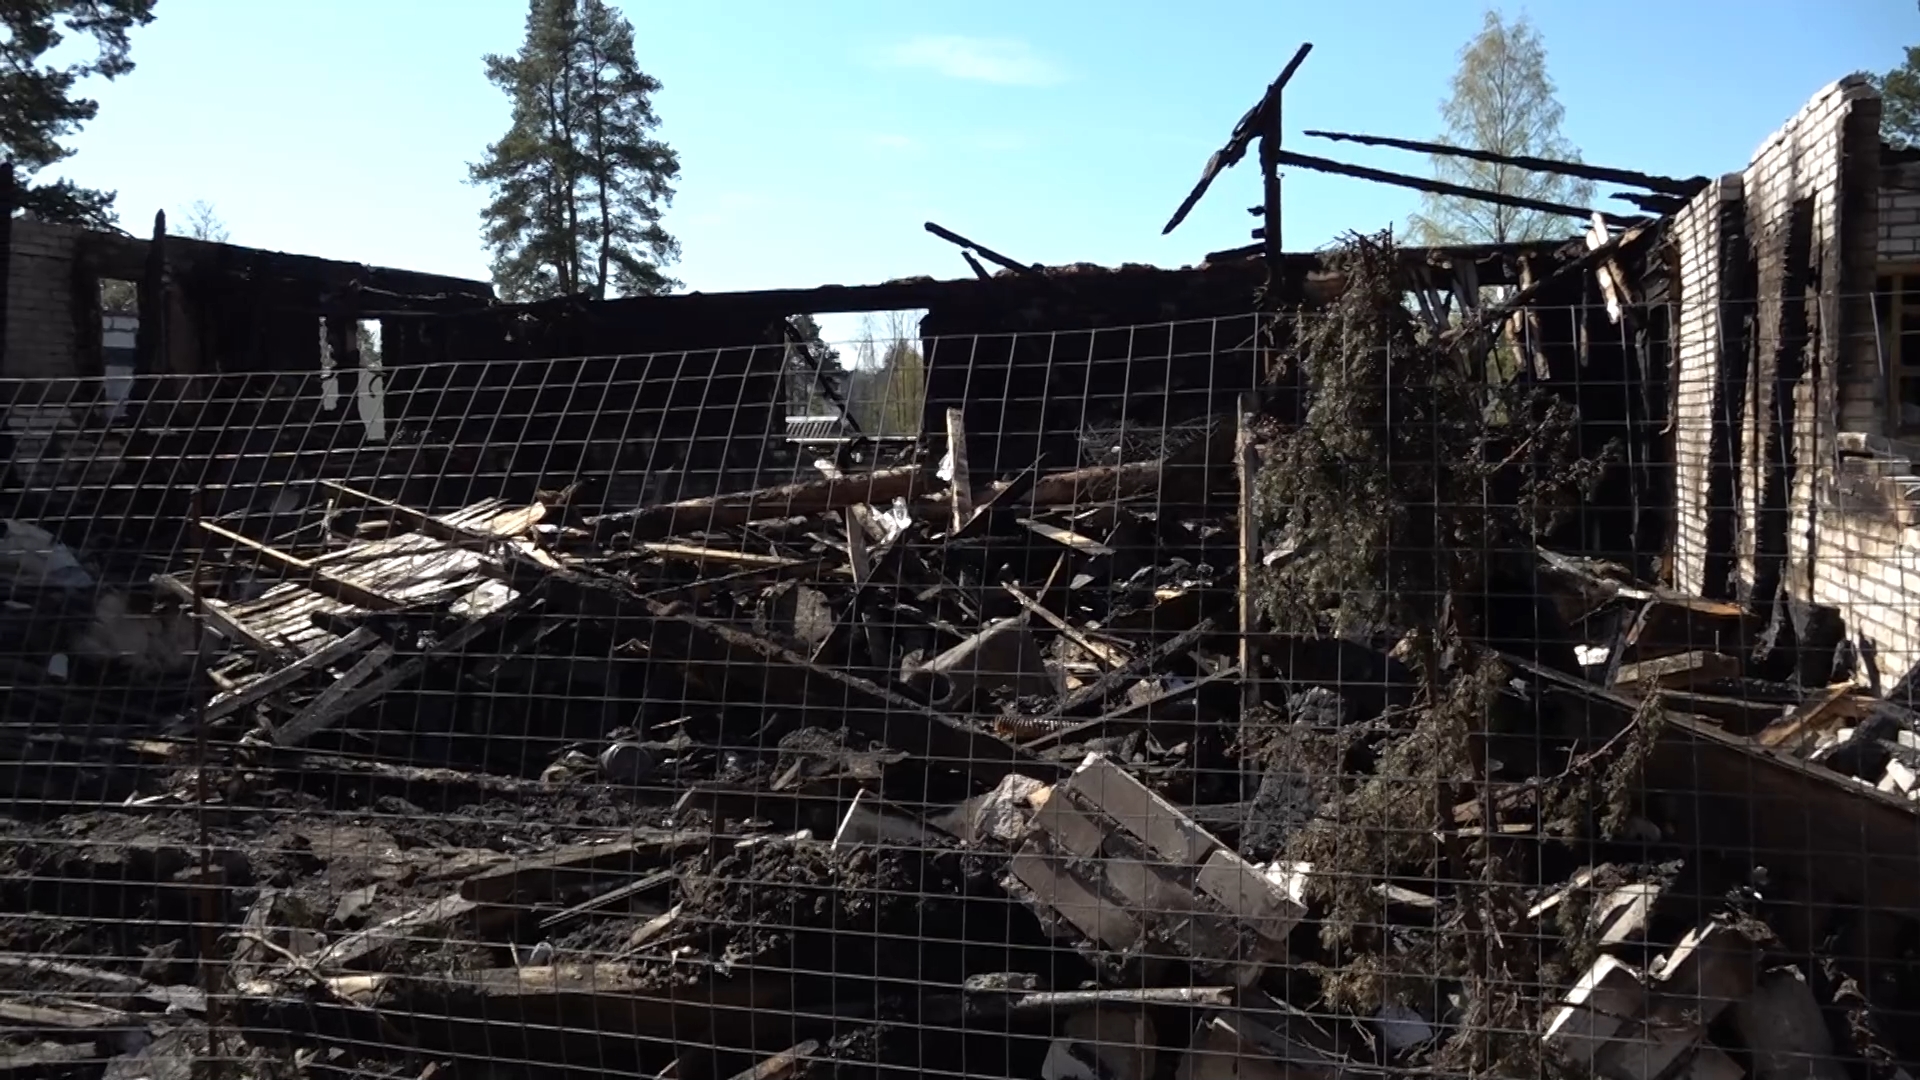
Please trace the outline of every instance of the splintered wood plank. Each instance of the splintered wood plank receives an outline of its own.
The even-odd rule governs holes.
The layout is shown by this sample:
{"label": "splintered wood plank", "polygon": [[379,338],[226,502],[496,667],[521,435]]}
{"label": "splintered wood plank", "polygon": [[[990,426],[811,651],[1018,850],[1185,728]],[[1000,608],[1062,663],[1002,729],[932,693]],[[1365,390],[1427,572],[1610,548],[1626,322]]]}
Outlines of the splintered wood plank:
{"label": "splintered wood plank", "polygon": [[295,746],[332,726],[352,709],[347,704],[353,699],[356,688],[369,681],[394,658],[395,650],[391,645],[381,644],[370,651],[291,720],[274,730],[273,741],[280,746]]}
{"label": "splintered wood plank", "polygon": [[950,493],[951,529],[956,536],[973,519],[974,511],[964,423],[964,410],[957,408],[947,408],[945,419],[951,467]]}
{"label": "splintered wood plank", "polygon": [[731,564],[742,567],[765,568],[783,567],[795,561],[788,558],[693,544],[662,542],[644,542],[634,545],[636,551],[657,557],[702,563]]}
{"label": "splintered wood plank", "polygon": [[734,1075],[730,1080],[787,1080],[797,1072],[807,1058],[817,1053],[820,1045],[817,1040],[806,1040],[786,1050],[772,1056]]}
{"label": "splintered wood plank", "polygon": [[1026,610],[1039,617],[1053,627],[1069,640],[1110,668],[1123,667],[1127,659],[1122,651],[1111,646],[1093,641],[1081,631],[1025,593],[1012,583],[1004,583],[1003,588]]}
{"label": "splintered wood plank", "polygon": [[464,508],[452,515],[440,517],[401,503],[390,501],[338,482],[321,480],[321,485],[343,499],[387,512],[410,527],[428,536],[483,552],[488,551],[501,540],[522,534],[545,518],[546,507],[538,504],[522,507],[510,507],[501,500],[490,500]]}
{"label": "splintered wood plank", "polygon": [[336,940],[319,953],[315,960],[316,966],[334,969],[345,968],[377,956],[387,950],[427,931],[442,930],[455,926],[482,907],[480,903],[456,893]]}
{"label": "splintered wood plank", "polygon": [[202,597],[189,586],[169,574],[155,574],[151,580],[156,587],[179,600],[204,618],[217,634],[235,644],[243,646],[267,659],[277,662],[288,662],[297,657],[295,651],[258,633],[220,602]]}
{"label": "splintered wood plank", "polygon": [[86,1002],[48,998],[35,1002],[12,1000],[0,1000],[0,1025],[10,1028],[52,1033],[62,1032],[95,1031],[102,1029],[144,1026],[138,1017],[124,1010],[105,1007]]}
{"label": "splintered wood plank", "polygon": [[1740,674],[1741,664],[1736,658],[1713,652],[1699,650],[1621,665],[1613,685],[1619,691],[1642,694],[1664,687],[1690,685],[1698,682],[1735,677]]}
{"label": "splintered wood plank", "polygon": [[539,924],[540,929],[548,931],[594,913],[618,907],[628,903],[635,897],[673,883],[680,876],[673,869],[664,869],[608,891],[572,907],[543,918]]}
{"label": "splintered wood plank", "polygon": [[205,711],[204,719],[211,721],[263,700],[303,679],[309,674],[323,669],[379,642],[379,634],[363,626],[347,636],[276,671],[241,685],[232,694],[215,700]]}
{"label": "splintered wood plank", "polygon": [[1852,716],[1857,702],[1851,695],[1856,688],[1853,683],[1841,683],[1829,687],[1811,697],[1778,721],[1762,730],[1756,738],[1761,745],[1771,748],[1789,746],[1805,737],[1816,735]]}
{"label": "splintered wood plank", "polygon": [[690,530],[711,530],[765,519],[803,516],[837,511],[860,504],[889,503],[895,498],[912,498],[924,488],[928,475],[920,467],[912,466],[684,501],[587,519],[597,543],[623,531],[638,539],[659,538]]}
{"label": "splintered wood plank", "polygon": [[208,521],[196,521],[195,526],[212,535],[253,551],[285,573],[299,578],[305,586],[317,593],[372,611],[387,610],[400,606],[400,602],[350,580],[334,575],[326,569]]}
{"label": "splintered wood plank", "polygon": [[1018,519],[1018,524],[1043,538],[1059,543],[1083,554],[1096,557],[1114,555],[1114,549],[1092,538],[1076,532],[1032,519]]}
{"label": "splintered wood plank", "polygon": [[713,836],[708,830],[644,830],[604,843],[570,845],[547,852],[516,859],[468,878],[460,884],[460,896],[475,901],[496,904],[544,899],[564,883],[614,873],[633,873],[649,864],[708,844]]}

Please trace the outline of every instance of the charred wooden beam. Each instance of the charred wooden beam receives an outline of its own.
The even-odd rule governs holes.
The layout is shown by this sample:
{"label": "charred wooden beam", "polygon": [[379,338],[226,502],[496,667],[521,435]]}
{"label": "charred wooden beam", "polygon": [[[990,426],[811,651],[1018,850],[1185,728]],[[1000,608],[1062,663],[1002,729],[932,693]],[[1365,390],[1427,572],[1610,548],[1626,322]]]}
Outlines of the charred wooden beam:
{"label": "charred wooden beam", "polygon": [[1454,157],[1545,173],[1642,188],[1665,195],[1689,198],[1710,184],[1705,177],[1678,179],[1635,171],[1525,155],[1513,155],[1434,142],[1316,130],[1309,130],[1303,133],[1316,138]]}
{"label": "charred wooden beam", "polygon": [[913,498],[927,485],[927,475],[917,467],[907,467],[691,500],[588,518],[587,524],[597,538],[606,539],[624,531],[636,539],[649,539],[689,530],[712,530],[764,519],[833,512],[864,503],[888,504],[894,498]]}
{"label": "charred wooden beam", "polygon": [[155,217],[152,238],[148,247],[138,290],[138,310],[140,316],[136,333],[136,371],[142,374],[157,374],[171,371],[168,350],[167,320],[170,277],[168,262],[168,242],[165,211],[157,211]]}
{"label": "charred wooden beam", "polygon": [[964,249],[968,249],[991,262],[1017,273],[1034,276],[1043,276],[1043,268],[1038,264],[1024,264],[930,221],[923,224],[925,230],[937,237]]}
{"label": "charred wooden beam", "polygon": [[[1411,265],[1449,266],[1458,260],[1471,260],[1483,285],[1518,284],[1513,272],[1508,268],[1525,259],[1551,258],[1581,241],[1571,229],[1567,239],[1494,244],[1424,247],[1407,246],[1397,247],[1395,254],[1404,262]],[[1265,249],[1262,244],[1251,244],[1209,253],[1204,258],[1207,263],[1223,263],[1259,257]],[[1298,255],[1288,255],[1289,267],[1296,270],[1303,268]],[[1306,269],[1325,269],[1317,265]]]}
{"label": "charred wooden beam", "polygon": [[1340,162],[1325,158],[1288,151],[1278,151],[1279,164],[1401,187],[1435,195],[1460,198],[1544,213],[1590,219],[1597,213],[1609,224],[1625,228],[1639,223],[1640,219],[1609,215],[1591,209],[1484,190],[1440,181]]}
{"label": "charred wooden beam", "polygon": [[1684,208],[1688,200],[1678,196],[1629,192],[1611,192],[1608,197],[1630,203],[1645,212],[1664,216],[1675,213]]}
{"label": "charred wooden beam", "polygon": [[10,278],[12,221],[15,200],[15,170],[12,161],[0,162],[0,373],[7,372],[7,352],[8,326],[7,315]]}
{"label": "charred wooden beam", "polygon": [[1255,140],[1270,128],[1270,113],[1276,106],[1282,92],[1312,48],[1311,43],[1303,43],[1276,79],[1267,89],[1258,103],[1239,121],[1225,146],[1210,157],[1203,170],[1202,176],[1162,230],[1163,235],[1170,233],[1182,223],[1219,174],[1242,159]]}

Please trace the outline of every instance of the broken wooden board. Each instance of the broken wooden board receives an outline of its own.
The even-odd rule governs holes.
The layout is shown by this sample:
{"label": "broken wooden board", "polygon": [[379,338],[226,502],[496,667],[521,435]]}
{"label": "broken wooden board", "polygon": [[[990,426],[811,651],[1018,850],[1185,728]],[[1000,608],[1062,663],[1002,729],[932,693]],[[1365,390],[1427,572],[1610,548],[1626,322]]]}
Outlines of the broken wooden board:
{"label": "broken wooden board", "polygon": [[[1643,776],[1646,790],[1660,794],[1671,842],[1711,849],[1764,852],[1777,903],[1843,903],[1906,908],[1920,907],[1920,817],[1911,801],[1879,792],[1841,775],[1686,716],[1667,714]],[[1619,694],[1505,653],[1501,662],[1532,679],[1546,705],[1581,717],[1595,740],[1608,739],[1633,723],[1638,705]],[[1790,948],[1811,948],[1799,921],[1789,920],[1777,929]]]}
{"label": "broken wooden board", "polygon": [[817,1040],[807,1040],[772,1056],[733,1076],[731,1080],[787,1080],[806,1065],[806,1060],[819,1052],[820,1045]]}
{"label": "broken wooden board", "polygon": [[[496,563],[487,556],[422,532],[412,532],[380,540],[360,542],[315,561],[335,577],[407,607],[442,599],[457,600],[468,617],[476,618],[507,603],[514,594],[497,580],[502,575]],[[319,593],[299,582],[284,582],[270,588],[257,599],[229,604],[207,599],[202,605],[245,627],[248,634],[301,655],[320,649],[338,636],[316,625],[313,615],[354,615],[368,610]],[[451,526],[504,539],[524,531],[525,509],[498,500],[486,500],[442,518]]]}
{"label": "broken wooden board", "polygon": [[1217,673],[1195,680],[1140,701],[1132,702],[1096,718],[1080,722],[1060,721],[1054,729],[1023,744],[1023,749],[1035,753],[1063,746],[1070,746],[1079,741],[1105,733],[1112,728],[1146,725],[1156,722],[1170,708],[1197,697],[1210,688],[1229,686],[1238,680],[1239,669],[1237,665]]}
{"label": "broken wooden board", "polygon": [[547,965],[463,972],[443,977],[409,974],[370,973],[327,977],[318,996],[303,992],[299,983],[260,978],[236,987],[236,1002],[251,1040],[272,1046],[307,1032],[356,1037],[369,1046],[393,1045],[386,1031],[396,1027],[412,1044],[469,1059],[498,1060],[509,1055],[530,1060],[597,1062],[631,1057],[634,1038],[682,1043],[703,1041],[733,1046],[753,1046],[753,1017],[792,1004],[792,978],[770,974],[665,985],[629,964],[607,963],[595,965]]}
{"label": "broken wooden board", "polygon": [[1062,545],[1079,554],[1091,557],[1112,556],[1115,550],[1101,542],[1077,532],[1033,519],[1021,518],[1017,523],[1036,535]]}
{"label": "broken wooden board", "polygon": [[1793,749],[1803,742],[1847,721],[1857,715],[1861,702],[1855,696],[1856,687],[1851,683],[1840,683],[1815,693],[1800,705],[1795,707],[1777,722],[1760,731],[1755,739],[1764,747]]}
{"label": "broken wooden board", "polygon": [[479,902],[456,894],[338,939],[325,947],[314,959],[315,966],[324,969],[346,969],[358,964],[377,961],[385,951],[427,931],[443,932],[459,928],[483,906]]}
{"label": "broken wooden board", "polygon": [[484,612],[432,644],[428,650],[394,664],[395,650],[389,645],[376,646],[337,682],[293,719],[273,730],[273,743],[282,747],[297,746],[400,686],[420,676],[429,662],[455,654],[533,606],[535,599],[530,593],[509,594],[507,601]]}
{"label": "broken wooden board", "polygon": [[342,637],[278,670],[262,675],[239,686],[231,693],[216,698],[201,715],[202,719],[209,722],[266,699],[298,683],[308,675],[317,672],[373,646],[380,641],[379,635],[370,628],[362,627]]}
{"label": "broken wooden board", "polygon": [[258,555],[279,573],[302,584],[317,594],[366,611],[381,611],[403,606],[402,602],[348,578],[337,576],[312,561],[294,556],[208,521],[196,520],[192,524],[213,536],[241,547]]}
{"label": "broken wooden board", "polygon": [[1724,654],[1696,650],[1689,652],[1621,665],[1615,677],[1614,687],[1621,692],[1642,695],[1664,688],[1682,688],[1712,681],[1736,677],[1742,672],[1739,659]]}
{"label": "broken wooden board", "polygon": [[817,664],[777,644],[703,616],[668,611],[663,604],[647,601],[657,623],[649,644],[654,653],[694,664],[711,664],[728,674],[727,688],[738,687],[761,706],[777,703],[831,707],[842,722],[888,746],[970,774],[985,787],[1017,769],[1056,771],[1002,740],[934,710],[898,692],[838,669]]}
{"label": "broken wooden board", "polygon": [[621,875],[638,876],[655,867],[649,864],[709,845],[713,835],[705,830],[638,830],[634,834],[599,843],[574,844],[537,855],[519,857],[466,879],[460,885],[460,896],[468,900],[490,904],[526,903],[552,896],[556,890],[569,883]]}
{"label": "broken wooden board", "polygon": [[594,544],[605,543],[623,532],[637,540],[657,539],[689,531],[710,531],[761,520],[837,512],[859,504],[889,504],[896,498],[913,498],[929,487],[929,473],[916,466],[836,477],[828,479],[684,501],[588,518]]}

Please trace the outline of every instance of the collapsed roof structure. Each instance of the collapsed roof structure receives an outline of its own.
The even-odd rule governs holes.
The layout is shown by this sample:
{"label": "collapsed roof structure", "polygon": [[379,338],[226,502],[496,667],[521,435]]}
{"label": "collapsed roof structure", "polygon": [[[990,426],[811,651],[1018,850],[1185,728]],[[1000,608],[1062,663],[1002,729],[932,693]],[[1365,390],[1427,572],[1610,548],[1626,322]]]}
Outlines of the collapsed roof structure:
{"label": "collapsed roof structure", "polygon": [[[1533,655],[1478,641],[1511,678],[1490,689],[1483,774],[1401,778],[1436,694],[1416,636],[1288,634],[1258,626],[1253,581],[1294,553],[1261,526],[1253,479],[1304,420],[1317,391],[1286,358],[1293,316],[1347,295],[1338,260],[1281,250],[1280,166],[1433,189],[1430,182],[1283,150],[1280,98],[1304,48],[1207,165],[1199,191],[1250,151],[1264,164],[1260,241],[1183,269],[1031,266],[931,224],[968,253],[973,279],[502,305],[482,285],[178,241],[104,238],[12,222],[4,364],[11,391],[8,781],[7,945],[0,967],[0,1062],[98,1075],[213,1053],[319,1072],[395,1075],[498,1059],[696,1077],[859,1073],[1224,1078],[1492,1068],[1496,1036],[1589,1076],[1781,1078],[1916,1058],[1920,1040],[1885,1019],[1911,1009],[1920,723],[1903,690],[1920,661],[1912,510],[1900,325],[1920,206],[1879,144],[1879,99],[1857,78],[1825,88],[1735,175],[1687,181],[1550,161],[1510,161],[1631,187],[1632,215],[1553,206],[1581,230],[1564,242],[1394,251],[1422,333],[1489,330],[1517,361],[1503,374],[1567,405],[1583,453],[1612,447],[1585,503],[1526,550],[1514,628]],[[803,465],[785,436],[796,314],[919,308],[927,379],[920,446]],[[139,265],[141,385],[109,420],[94,411],[87,335],[100,277]],[[1558,794],[1607,770],[1622,820],[1563,830]],[[1511,879],[1411,873],[1422,857],[1449,867],[1470,843],[1503,854]],[[1405,850],[1342,816],[1384,802],[1414,812]],[[1312,861],[1300,841],[1343,825],[1374,864]],[[361,363],[350,326],[380,321],[380,363]],[[47,960],[81,942],[108,958]]]}

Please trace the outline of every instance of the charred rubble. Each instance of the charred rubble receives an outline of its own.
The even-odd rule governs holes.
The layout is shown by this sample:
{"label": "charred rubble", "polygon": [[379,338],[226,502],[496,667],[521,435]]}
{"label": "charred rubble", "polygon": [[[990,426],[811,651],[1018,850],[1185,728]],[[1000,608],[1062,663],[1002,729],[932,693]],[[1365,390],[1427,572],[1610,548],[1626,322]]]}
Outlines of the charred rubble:
{"label": "charred rubble", "polygon": [[[1748,607],[1676,593],[1633,562],[1639,515],[1604,516],[1661,416],[1610,414],[1552,376],[1578,344],[1588,363],[1640,370],[1599,335],[1533,318],[1538,296],[1597,289],[1591,269],[1647,241],[1632,231],[1558,260],[1505,299],[1443,319],[1425,257],[1363,238],[1313,270],[1314,307],[1201,350],[1245,376],[1231,394],[1184,371],[1170,337],[1162,382],[1101,423],[1183,434],[1144,442],[1097,432],[1105,461],[1053,446],[1048,408],[1017,423],[1042,443],[1015,447],[948,391],[937,354],[925,436],[910,458],[749,488],[608,494],[579,457],[513,487],[522,465],[450,468],[451,447],[494,443],[485,433],[405,434],[505,413],[512,387],[433,385],[399,373],[394,446],[230,488],[301,490],[298,505],[229,507],[112,481],[116,462],[180,459],[151,409],[61,436],[92,475],[39,475],[43,520],[8,519],[0,957],[0,1072],[23,1075],[178,1075],[188,1059],[238,1060],[243,1075],[486,1075],[489,1061],[694,1078],[923,1074],[1128,1078],[1546,1071],[1617,1079],[1891,1075],[1920,1037],[1882,1018],[1915,1008],[1911,798],[1920,795],[1920,716],[1863,690],[1815,618],[1788,650]],[[1070,317],[1075,274],[1021,275],[1030,320]],[[98,521],[189,521],[187,537],[147,548],[101,540]],[[247,400],[259,428],[306,440],[296,393]],[[1016,400],[1034,338],[1008,334],[999,399]],[[1089,333],[1079,396],[1089,398],[1106,339]]]}
{"label": "charred rubble", "polygon": [[[1638,1080],[1902,1076],[1917,1036],[1888,1019],[1912,1009],[1919,717],[1886,696],[1833,611],[1793,600],[1799,397],[1833,335],[1809,314],[1817,281],[1853,294],[1848,245],[1816,240],[1813,194],[1780,208],[1719,183],[1524,158],[1504,164],[1608,182],[1653,220],[1458,188],[1282,149],[1279,99],[1312,48],[1304,45],[1206,164],[1170,232],[1225,169],[1257,152],[1263,186],[1256,243],[1183,271],[1034,266],[929,223],[963,252],[974,280],[501,306],[468,284],[327,267],[155,238],[139,271],[143,370],[187,375],[102,414],[90,400],[10,402],[4,756],[0,1070],[23,1075],[185,1075],[202,1060],[248,1075],[479,1076],[524,1066],[692,1079],[925,1074],[1200,1080],[1305,1074],[1549,1074]],[[921,439],[817,460],[769,446],[787,382],[813,366],[789,314],[919,309],[928,376]],[[1327,258],[1283,251],[1281,164],[1591,221],[1570,242],[1416,251],[1363,237]],[[321,354],[352,358],[352,322],[382,320],[382,414],[322,407]],[[1692,509],[1674,426],[1707,420],[1706,568],[1674,570],[1672,541]],[[1823,135],[1851,147],[1875,118],[1843,80]],[[1703,356],[1699,307],[1771,298]],[[278,299],[210,313],[208,289],[240,279],[280,280]],[[293,373],[254,376],[279,329],[304,338]],[[1752,525],[1714,495],[1754,488]],[[1431,154],[1481,151],[1318,133]],[[1736,446],[1776,447],[1748,478]],[[1836,168],[1850,206],[1869,173]],[[1698,394],[1702,360],[1732,377]]]}

